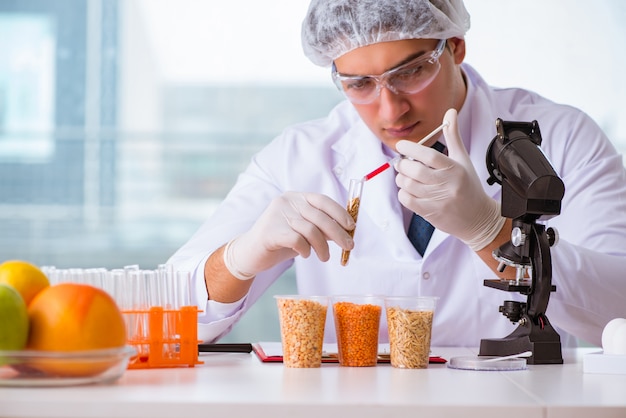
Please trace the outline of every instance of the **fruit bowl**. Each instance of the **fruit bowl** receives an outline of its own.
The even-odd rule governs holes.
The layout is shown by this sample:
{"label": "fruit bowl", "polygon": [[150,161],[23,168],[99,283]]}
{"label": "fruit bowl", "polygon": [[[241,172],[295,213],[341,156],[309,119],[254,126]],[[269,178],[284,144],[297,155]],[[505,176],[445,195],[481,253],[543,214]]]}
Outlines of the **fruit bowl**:
{"label": "fruit bowl", "polygon": [[69,386],[102,383],[111,383],[120,378],[127,368],[130,358],[136,355],[136,349],[130,346],[125,346],[119,348],[70,352],[58,352],[33,350],[5,351],[0,350],[0,386],[25,386],[29,387],[62,386]]}

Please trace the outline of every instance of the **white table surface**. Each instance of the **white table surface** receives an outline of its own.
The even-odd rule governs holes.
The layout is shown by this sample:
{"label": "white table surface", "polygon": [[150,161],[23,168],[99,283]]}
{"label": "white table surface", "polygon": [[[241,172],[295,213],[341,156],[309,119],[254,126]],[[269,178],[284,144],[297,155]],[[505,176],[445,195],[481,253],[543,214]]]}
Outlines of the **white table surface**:
{"label": "white table surface", "polygon": [[[342,367],[336,364],[324,364],[320,369],[289,369],[278,363],[261,363],[255,354],[215,353],[202,354],[200,358],[205,364],[190,368],[128,370],[115,384],[51,388],[0,388],[0,417],[98,417],[106,418],[141,417],[150,418],[173,417],[189,418],[198,417],[290,417],[305,418],[434,417],[529,418],[626,417],[626,375],[583,373],[582,355],[590,349],[564,350],[564,365],[529,365],[527,370],[502,372],[454,370],[445,365],[431,364],[428,369],[413,370],[397,369],[386,364],[365,368]],[[432,353],[447,358],[476,354],[476,350],[460,348],[433,348]]]}

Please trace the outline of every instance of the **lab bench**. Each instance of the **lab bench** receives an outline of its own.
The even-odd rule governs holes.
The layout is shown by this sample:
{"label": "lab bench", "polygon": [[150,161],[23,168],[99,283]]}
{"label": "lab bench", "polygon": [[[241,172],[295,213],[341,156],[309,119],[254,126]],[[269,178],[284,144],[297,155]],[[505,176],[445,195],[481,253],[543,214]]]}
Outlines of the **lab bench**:
{"label": "lab bench", "polygon": [[[321,368],[301,369],[285,368],[282,363],[262,363],[254,353],[202,353],[199,358],[203,363],[193,367],[128,370],[113,384],[41,388],[0,388],[0,417],[55,417],[125,418],[206,417],[305,418],[434,417],[529,418],[626,417],[626,374],[595,374],[583,372],[583,355],[595,349],[563,349],[564,364],[530,365],[525,370],[509,371],[475,371],[452,369],[445,364],[432,364],[426,369],[399,369],[383,363],[373,367],[344,367],[337,364],[322,364]],[[432,348],[432,354],[447,358],[477,354],[478,350],[469,348]]]}

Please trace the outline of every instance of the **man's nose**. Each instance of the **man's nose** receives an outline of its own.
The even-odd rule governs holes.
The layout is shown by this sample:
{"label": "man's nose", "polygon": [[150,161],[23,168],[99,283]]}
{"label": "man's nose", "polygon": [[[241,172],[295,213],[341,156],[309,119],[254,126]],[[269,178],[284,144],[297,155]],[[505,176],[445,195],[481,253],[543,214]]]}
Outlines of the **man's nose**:
{"label": "man's nose", "polygon": [[404,96],[395,93],[387,87],[383,85],[380,90],[379,101],[379,114],[384,120],[391,121],[395,121],[401,116],[409,110],[409,104]]}

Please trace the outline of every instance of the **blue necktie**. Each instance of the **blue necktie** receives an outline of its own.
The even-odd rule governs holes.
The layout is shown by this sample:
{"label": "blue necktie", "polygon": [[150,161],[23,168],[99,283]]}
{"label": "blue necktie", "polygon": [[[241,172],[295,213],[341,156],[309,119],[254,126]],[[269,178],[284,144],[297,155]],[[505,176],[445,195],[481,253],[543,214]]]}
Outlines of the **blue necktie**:
{"label": "blue necktie", "polygon": [[[419,254],[423,256],[429,241],[435,228],[427,221],[419,215],[414,213],[411,220],[407,234],[409,239]],[[437,142],[431,147],[440,152],[444,152],[445,146],[439,142]]]}

